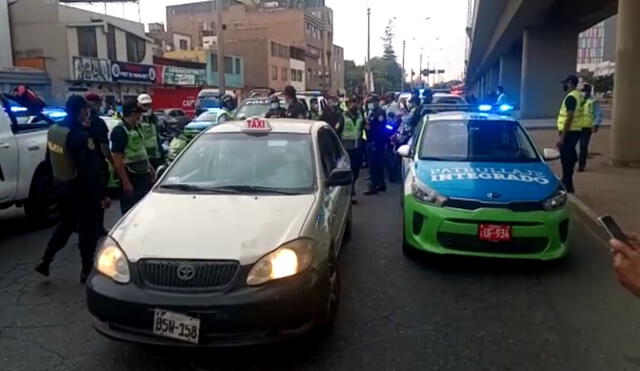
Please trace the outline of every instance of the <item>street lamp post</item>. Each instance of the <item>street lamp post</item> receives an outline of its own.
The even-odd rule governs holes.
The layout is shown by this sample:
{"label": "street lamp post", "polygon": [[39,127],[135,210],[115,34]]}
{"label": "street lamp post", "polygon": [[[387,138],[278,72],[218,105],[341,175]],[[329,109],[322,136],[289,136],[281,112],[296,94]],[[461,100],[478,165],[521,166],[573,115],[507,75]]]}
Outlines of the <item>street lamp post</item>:
{"label": "street lamp post", "polygon": [[400,90],[404,91],[405,89],[405,82],[406,78],[405,67],[405,58],[406,44],[406,40],[403,40],[402,60],[402,85],[401,83],[402,89]]}
{"label": "street lamp post", "polygon": [[223,13],[222,15],[223,7],[222,0],[212,0],[213,5],[215,6],[216,16],[216,24],[217,46],[217,59],[219,79],[219,93],[222,97],[222,95],[226,94],[225,67],[224,58],[224,38],[223,33],[224,29],[223,22]]}

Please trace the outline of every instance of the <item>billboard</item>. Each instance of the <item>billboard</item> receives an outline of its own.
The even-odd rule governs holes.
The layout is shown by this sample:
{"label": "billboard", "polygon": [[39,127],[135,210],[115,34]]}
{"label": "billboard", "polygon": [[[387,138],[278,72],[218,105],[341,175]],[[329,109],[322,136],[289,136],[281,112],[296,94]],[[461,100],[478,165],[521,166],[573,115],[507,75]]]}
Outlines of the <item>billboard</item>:
{"label": "billboard", "polygon": [[89,57],[80,57],[74,56],[72,60],[73,66],[73,80],[81,81],[100,82],[112,82],[110,70],[110,65],[109,60]]}
{"label": "billboard", "polygon": [[114,82],[126,82],[149,83],[155,83],[157,78],[157,73],[155,67],[151,65],[146,65],[115,61],[111,61],[111,76]]}

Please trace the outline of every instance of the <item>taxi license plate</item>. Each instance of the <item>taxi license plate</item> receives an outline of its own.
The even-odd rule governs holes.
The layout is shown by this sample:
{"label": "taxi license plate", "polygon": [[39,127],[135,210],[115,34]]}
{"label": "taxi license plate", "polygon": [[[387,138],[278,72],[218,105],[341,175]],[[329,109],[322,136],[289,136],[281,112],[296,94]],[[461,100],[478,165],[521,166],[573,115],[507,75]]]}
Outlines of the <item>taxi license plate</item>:
{"label": "taxi license plate", "polygon": [[181,314],[159,309],[156,309],[154,317],[153,332],[154,334],[166,337],[184,341],[196,344],[198,343],[200,324],[200,319]]}
{"label": "taxi license plate", "polygon": [[478,236],[479,240],[483,241],[492,242],[511,242],[512,238],[512,227],[509,225],[485,224],[480,224],[478,231]]}

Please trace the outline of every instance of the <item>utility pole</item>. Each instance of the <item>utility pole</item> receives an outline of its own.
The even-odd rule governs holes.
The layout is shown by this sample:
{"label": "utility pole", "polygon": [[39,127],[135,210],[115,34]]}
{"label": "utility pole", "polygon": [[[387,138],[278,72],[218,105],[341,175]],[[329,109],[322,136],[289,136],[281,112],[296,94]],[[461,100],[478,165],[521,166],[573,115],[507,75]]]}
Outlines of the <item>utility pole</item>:
{"label": "utility pole", "polygon": [[371,9],[367,7],[367,61],[365,70],[366,76],[365,82],[366,81],[367,82],[366,91],[368,94],[371,85],[371,81],[370,80],[372,76],[370,72],[370,50],[371,46],[370,35],[370,23]]}
{"label": "utility pole", "polygon": [[216,24],[217,46],[217,60],[219,79],[219,92],[220,96],[226,94],[225,67],[224,41],[224,37],[223,35],[224,31],[223,18],[223,7],[222,0],[212,0],[215,6],[216,14]]}
{"label": "utility pole", "polygon": [[405,58],[406,44],[406,40],[403,40],[402,62],[402,86],[401,90],[404,91],[405,89],[405,82],[406,78],[405,67]]}
{"label": "utility pole", "polygon": [[420,88],[422,88],[424,87],[423,80],[423,73],[422,75],[423,67],[422,69],[423,61],[423,57],[422,50],[420,54],[419,70],[420,84]]}

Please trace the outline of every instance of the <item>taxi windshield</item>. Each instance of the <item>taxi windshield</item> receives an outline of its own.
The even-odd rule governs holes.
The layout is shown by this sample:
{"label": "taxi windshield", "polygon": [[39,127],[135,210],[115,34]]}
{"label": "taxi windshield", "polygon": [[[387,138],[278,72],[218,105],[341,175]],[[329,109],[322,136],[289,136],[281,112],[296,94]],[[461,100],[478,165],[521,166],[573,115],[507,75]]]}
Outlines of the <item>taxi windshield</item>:
{"label": "taxi windshield", "polygon": [[457,121],[434,121],[427,124],[423,135],[419,153],[421,160],[474,162],[505,162],[510,163],[533,162],[539,161],[538,155],[531,141],[519,124],[512,121],[500,121],[472,120],[467,122]]}
{"label": "taxi windshield", "polygon": [[306,134],[276,133],[258,136],[241,133],[215,133],[202,136],[188,148],[172,167],[160,185],[160,189],[169,189],[237,193],[267,193],[300,194],[312,192],[315,184],[314,165],[312,154],[311,136]]}
{"label": "taxi windshield", "polygon": [[236,110],[235,117],[238,119],[243,119],[251,117],[265,117],[270,109],[270,104],[268,99],[259,99],[257,100],[249,100],[242,103],[240,107]]}

